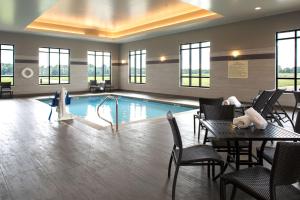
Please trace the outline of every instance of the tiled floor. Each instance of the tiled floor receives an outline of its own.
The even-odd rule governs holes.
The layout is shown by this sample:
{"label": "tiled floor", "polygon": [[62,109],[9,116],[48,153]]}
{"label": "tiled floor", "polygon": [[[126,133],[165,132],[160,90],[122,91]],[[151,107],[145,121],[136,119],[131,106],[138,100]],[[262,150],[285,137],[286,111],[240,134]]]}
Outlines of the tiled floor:
{"label": "tiled floor", "polygon": [[[50,108],[45,104],[32,99],[9,99],[0,101],[0,199],[13,200],[59,199],[82,200],[98,199],[109,200],[138,200],[143,199],[156,200],[171,199],[171,190],[172,180],[167,180],[167,169],[171,148],[173,144],[169,125],[165,119],[156,119],[123,125],[117,133],[112,133],[110,129],[97,130],[77,120],[65,123],[51,122],[47,120]],[[192,200],[201,199],[210,199],[215,200],[219,199],[219,183],[207,179],[206,168],[198,167],[182,167],[179,172],[176,199]],[[180,114],[176,114],[185,146],[199,143],[193,133],[193,111]],[[249,199],[249,197],[239,192],[236,199]]]}

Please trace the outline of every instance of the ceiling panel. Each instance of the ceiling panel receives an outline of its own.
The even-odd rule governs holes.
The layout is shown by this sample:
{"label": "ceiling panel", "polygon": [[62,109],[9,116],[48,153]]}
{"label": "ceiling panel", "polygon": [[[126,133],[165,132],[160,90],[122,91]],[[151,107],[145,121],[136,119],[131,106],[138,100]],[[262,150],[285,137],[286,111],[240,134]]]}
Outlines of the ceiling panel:
{"label": "ceiling panel", "polygon": [[0,0],[0,22],[1,30],[10,30],[23,29],[30,23],[38,17],[45,11],[47,10],[57,2],[57,0]]}
{"label": "ceiling panel", "polygon": [[[293,11],[300,10],[300,0],[0,0],[0,30],[7,30],[27,32],[30,31],[37,34],[42,34],[102,41],[115,42],[127,42],[161,35],[208,27],[250,19],[258,18],[271,15]],[[253,8],[260,6],[262,9],[258,11]]]}

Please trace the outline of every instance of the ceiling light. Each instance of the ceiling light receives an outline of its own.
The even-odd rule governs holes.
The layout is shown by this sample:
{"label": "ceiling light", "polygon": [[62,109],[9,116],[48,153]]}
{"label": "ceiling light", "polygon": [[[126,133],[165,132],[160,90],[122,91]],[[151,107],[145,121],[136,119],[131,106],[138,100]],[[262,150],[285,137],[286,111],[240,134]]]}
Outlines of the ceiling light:
{"label": "ceiling light", "polygon": [[263,8],[259,7],[256,7],[255,10],[261,10]]}

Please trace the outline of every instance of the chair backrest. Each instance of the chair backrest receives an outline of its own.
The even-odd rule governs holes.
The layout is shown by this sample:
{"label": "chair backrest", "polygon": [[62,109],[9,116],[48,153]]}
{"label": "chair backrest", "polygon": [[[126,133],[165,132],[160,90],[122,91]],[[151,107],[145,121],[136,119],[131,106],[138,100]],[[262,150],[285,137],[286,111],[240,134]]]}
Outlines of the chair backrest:
{"label": "chair backrest", "polygon": [[178,127],[177,122],[171,111],[168,111],[167,116],[167,118],[169,122],[172,132],[174,143],[174,145],[180,149],[181,151],[182,149],[182,141],[180,132]]}
{"label": "chair backrest", "polygon": [[218,98],[201,98],[203,97],[199,98],[199,107],[200,113],[204,113],[203,106],[206,105],[210,105],[221,106],[224,99],[222,97]]}
{"label": "chair backrest", "polygon": [[2,82],[0,85],[1,85],[1,89],[7,88],[5,89],[10,88],[11,88],[11,82]]}
{"label": "chair backrest", "polygon": [[274,159],[271,172],[271,194],[272,192],[272,187],[274,192],[275,187],[273,186],[288,185],[298,182],[300,179],[300,143],[294,142],[279,142],[277,144],[274,156]]}
{"label": "chair backrest", "polygon": [[273,108],[276,103],[281,96],[284,92],[286,90],[278,89],[274,91],[274,93],[268,101],[266,105],[261,113],[261,114],[264,118],[273,111]]}
{"label": "chair backrest", "polygon": [[105,80],[105,84],[106,86],[110,86],[111,84],[111,80]]}
{"label": "chair backrest", "polygon": [[300,112],[298,112],[296,120],[294,127],[294,132],[295,132],[300,134]]}
{"label": "chair backrest", "polygon": [[90,80],[90,86],[92,86],[97,85],[97,81],[95,80]]}
{"label": "chair backrest", "polygon": [[296,103],[300,103],[300,91],[294,91],[294,95]]}
{"label": "chair backrest", "polygon": [[204,105],[203,110],[204,108],[204,113],[205,119],[210,120],[221,120],[232,121],[234,117],[235,110],[235,106],[233,105],[224,105],[218,106],[208,105]]}
{"label": "chair backrest", "polygon": [[252,106],[257,112],[261,113],[263,109],[266,105],[268,101],[274,93],[276,91],[272,90],[265,90],[261,92],[253,104],[253,106]]}

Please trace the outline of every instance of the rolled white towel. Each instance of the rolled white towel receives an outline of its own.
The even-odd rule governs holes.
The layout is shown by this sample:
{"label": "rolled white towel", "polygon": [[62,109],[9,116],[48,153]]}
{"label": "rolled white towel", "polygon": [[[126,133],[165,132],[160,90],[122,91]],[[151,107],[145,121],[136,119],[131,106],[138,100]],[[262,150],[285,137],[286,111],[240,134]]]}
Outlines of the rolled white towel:
{"label": "rolled white towel", "polygon": [[233,119],[233,124],[237,126],[239,128],[246,128],[250,126],[251,125],[251,121],[249,117],[250,116],[245,115],[243,116],[241,116]]}
{"label": "rolled white towel", "polygon": [[222,103],[222,105],[230,105],[230,102],[228,100],[224,100]]}
{"label": "rolled white towel", "polygon": [[267,127],[268,123],[258,112],[251,107],[252,108],[247,109],[245,112],[245,113],[249,118],[252,123],[253,121],[253,123],[257,129],[265,129]]}
{"label": "rolled white towel", "polygon": [[237,107],[241,107],[242,104],[240,102],[235,96],[232,96],[227,99],[230,103],[230,105],[235,105]]}

